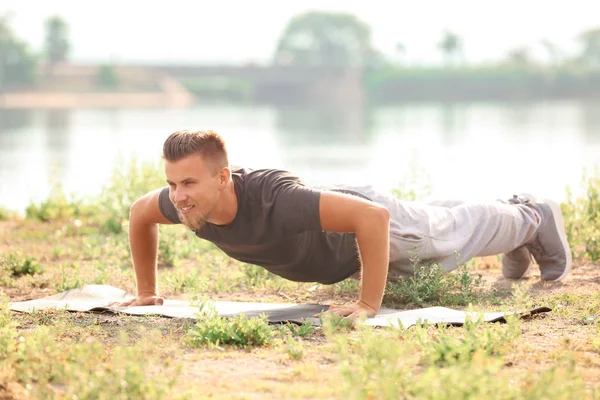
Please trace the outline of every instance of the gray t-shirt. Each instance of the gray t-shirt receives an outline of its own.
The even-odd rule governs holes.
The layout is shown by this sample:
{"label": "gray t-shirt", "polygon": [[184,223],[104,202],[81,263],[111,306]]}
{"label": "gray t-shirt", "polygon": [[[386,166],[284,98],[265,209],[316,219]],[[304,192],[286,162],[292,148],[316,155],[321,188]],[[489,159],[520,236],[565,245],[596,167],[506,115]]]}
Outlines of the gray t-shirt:
{"label": "gray t-shirt", "polygon": [[[320,190],[308,187],[297,177],[285,171],[273,169],[252,170],[248,169],[239,169],[231,171],[238,203],[238,210],[234,220],[227,227],[207,223],[195,232],[197,236],[213,243],[230,257],[243,262],[261,266],[273,273],[289,280],[301,282],[315,282],[330,284],[344,280],[358,271],[360,267],[355,233],[324,232],[320,226],[319,208]],[[173,223],[180,223],[176,210],[169,197],[169,187],[164,187],[159,196],[159,207],[163,215]]]}

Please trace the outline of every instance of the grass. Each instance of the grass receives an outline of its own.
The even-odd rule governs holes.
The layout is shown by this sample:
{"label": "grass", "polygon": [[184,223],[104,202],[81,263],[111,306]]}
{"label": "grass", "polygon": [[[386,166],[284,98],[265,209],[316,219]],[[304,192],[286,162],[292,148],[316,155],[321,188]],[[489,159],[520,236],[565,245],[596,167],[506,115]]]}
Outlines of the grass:
{"label": "grass", "polygon": [[411,306],[424,307],[440,304],[450,307],[461,306],[466,306],[474,302],[493,299],[499,295],[497,291],[489,290],[484,286],[481,275],[471,272],[466,265],[462,265],[453,274],[446,274],[438,264],[427,265],[419,263],[414,265],[415,275],[410,277],[389,283],[386,292],[385,299],[388,306],[393,307]]}
{"label": "grass", "polygon": [[584,190],[584,195],[578,198],[573,198],[570,189],[567,190],[568,199],[562,206],[563,212],[565,216],[569,242],[573,251],[578,258],[582,258],[594,262],[600,262],[600,167],[596,166],[593,172],[585,171],[582,181],[582,186]]}
{"label": "grass", "polygon": [[206,309],[203,308],[210,308],[204,303],[199,308],[196,321],[188,330],[186,334],[186,343],[191,346],[196,347],[215,346],[219,348],[221,346],[229,346],[243,348],[248,348],[258,346],[267,346],[271,344],[274,333],[270,327],[266,315],[262,315],[257,318],[249,318],[242,314],[234,317],[226,318],[220,317],[214,308]]}
{"label": "grass", "polygon": [[[352,280],[329,286],[285,281],[254,266],[230,260],[212,244],[200,241],[180,226],[162,226],[159,250],[159,286],[165,298],[191,300],[203,314],[197,321],[120,315],[71,313],[61,310],[19,314],[8,311],[7,302],[41,297],[87,284],[109,284],[134,293],[135,283],[127,241],[127,202],[158,184],[154,180],[155,166],[135,164],[117,172],[99,199],[76,199],[56,191],[45,203],[30,205],[24,218],[3,210],[0,229],[0,399],[154,399],[219,398],[376,399],[480,399],[591,399],[600,397],[600,274],[596,252],[600,182],[597,171],[584,177],[585,196],[563,203],[570,242],[576,256],[573,274],[562,284],[541,283],[535,268],[530,278],[517,282],[502,279],[498,257],[479,258],[448,275],[415,259],[416,277],[387,284],[384,306],[405,309],[435,305],[475,311],[513,311],[548,305],[553,311],[525,321],[511,318],[504,324],[483,323],[475,318],[463,327],[417,325],[410,328],[377,329],[353,325],[341,318],[324,318],[321,325],[268,325],[263,318],[221,318],[205,306],[204,299],[312,303],[352,302],[358,294],[359,282]],[[395,193],[413,198],[416,192]]]}

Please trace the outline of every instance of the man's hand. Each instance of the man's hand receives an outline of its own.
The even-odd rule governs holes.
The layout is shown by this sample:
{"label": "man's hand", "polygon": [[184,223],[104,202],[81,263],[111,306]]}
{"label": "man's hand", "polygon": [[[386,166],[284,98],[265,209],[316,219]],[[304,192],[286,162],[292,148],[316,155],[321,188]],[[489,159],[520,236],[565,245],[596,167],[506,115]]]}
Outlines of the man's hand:
{"label": "man's hand", "polygon": [[357,302],[357,303],[339,306],[335,305],[331,305],[327,311],[323,313],[323,315],[330,314],[334,314],[338,315],[342,317],[357,318],[364,316],[369,318],[374,317],[377,313],[375,310],[366,304],[360,301]]}
{"label": "man's hand", "polygon": [[146,295],[139,295],[134,299],[122,302],[114,302],[109,304],[109,306],[121,307],[140,306],[163,305],[164,301],[163,297],[151,294]]}
{"label": "man's hand", "polygon": [[129,239],[133,264],[136,276],[137,286],[137,297],[132,300],[110,304],[117,306],[132,306],[163,305],[163,299],[157,295],[158,291],[157,278],[157,259],[159,239],[159,231],[158,224],[172,223],[162,215],[158,205],[161,189],[157,189],[143,196],[134,202],[131,208],[129,230]]}
{"label": "man's hand", "polygon": [[323,191],[320,202],[320,213],[322,229],[326,231],[343,232],[354,232],[359,250],[361,263],[361,288],[359,302],[351,309],[346,306],[336,313],[341,315],[345,313],[351,315],[361,311],[368,311],[369,316],[380,309],[385,289],[389,264],[390,220],[390,211],[384,207],[355,196]]}

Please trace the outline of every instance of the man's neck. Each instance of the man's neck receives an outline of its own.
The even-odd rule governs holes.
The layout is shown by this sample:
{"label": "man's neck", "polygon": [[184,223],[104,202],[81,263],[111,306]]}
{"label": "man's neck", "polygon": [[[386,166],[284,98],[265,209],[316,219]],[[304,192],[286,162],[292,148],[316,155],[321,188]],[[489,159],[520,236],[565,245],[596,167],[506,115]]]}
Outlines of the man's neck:
{"label": "man's neck", "polygon": [[238,203],[233,180],[230,180],[226,188],[222,192],[218,207],[213,213],[215,218],[210,218],[209,222],[215,225],[222,226],[229,225],[236,218],[238,207]]}

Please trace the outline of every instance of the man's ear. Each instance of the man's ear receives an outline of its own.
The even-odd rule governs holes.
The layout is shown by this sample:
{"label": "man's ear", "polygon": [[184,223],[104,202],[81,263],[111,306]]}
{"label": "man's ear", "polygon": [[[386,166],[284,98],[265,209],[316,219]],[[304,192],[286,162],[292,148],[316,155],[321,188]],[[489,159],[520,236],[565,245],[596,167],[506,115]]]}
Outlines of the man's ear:
{"label": "man's ear", "polygon": [[220,175],[219,180],[220,178],[219,182],[220,188],[224,189],[227,184],[231,178],[231,171],[229,167],[225,167],[220,170],[219,176]]}

